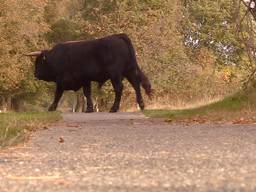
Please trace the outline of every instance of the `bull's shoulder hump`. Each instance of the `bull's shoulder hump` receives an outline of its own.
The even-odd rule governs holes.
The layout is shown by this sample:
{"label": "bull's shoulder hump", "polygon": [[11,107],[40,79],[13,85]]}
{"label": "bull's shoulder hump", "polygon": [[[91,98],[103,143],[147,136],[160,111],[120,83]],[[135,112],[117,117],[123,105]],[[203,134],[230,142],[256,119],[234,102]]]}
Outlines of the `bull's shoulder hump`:
{"label": "bull's shoulder hump", "polygon": [[73,44],[78,44],[86,42],[86,40],[77,40],[75,41],[67,41],[60,44],[66,45]]}
{"label": "bull's shoulder hump", "polygon": [[61,51],[68,50],[71,48],[79,47],[85,45],[83,44],[87,44],[87,41],[82,40],[80,41],[69,41],[61,43],[56,44],[52,49],[52,51],[56,51],[61,50]]}

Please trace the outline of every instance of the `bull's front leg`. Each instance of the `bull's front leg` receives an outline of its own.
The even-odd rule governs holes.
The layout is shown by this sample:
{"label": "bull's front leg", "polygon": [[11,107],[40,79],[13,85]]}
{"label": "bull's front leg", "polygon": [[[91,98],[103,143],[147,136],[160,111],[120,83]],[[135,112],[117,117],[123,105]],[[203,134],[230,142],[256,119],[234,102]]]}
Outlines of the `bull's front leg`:
{"label": "bull's front leg", "polygon": [[117,112],[119,109],[121,99],[123,88],[123,86],[121,78],[117,78],[115,79],[111,79],[111,82],[115,92],[115,100],[113,105],[110,111],[112,113]]}
{"label": "bull's front leg", "polygon": [[91,96],[91,82],[86,82],[83,87],[83,91],[87,101],[87,108],[85,112],[87,113],[91,113],[94,112],[93,107],[93,102]]}
{"label": "bull's front leg", "polygon": [[60,100],[62,96],[64,91],[61,87],[57,85],[56,87],[54,100],[50,107],[49,107],[48,111],[56,111],[59,101]]}

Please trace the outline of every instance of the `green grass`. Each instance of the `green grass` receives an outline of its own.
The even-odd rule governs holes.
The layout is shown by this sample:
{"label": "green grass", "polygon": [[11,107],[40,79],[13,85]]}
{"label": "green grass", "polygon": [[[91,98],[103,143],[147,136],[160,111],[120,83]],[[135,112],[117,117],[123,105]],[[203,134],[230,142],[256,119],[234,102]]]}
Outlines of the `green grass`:
{"label": "green grass", "polygon": [[204,106],[196,108],[187,109],[179,110],[161,109],[157,110],[145,110],[145,115],[150,117],[165,118],[171,120],[169,121],[176,120],[180,120],[198,118],[202,118],[208,120],[219,121],[224,120],[228,120],[241,117],[245,115],[255,115],[254,113],[256,110],[256,105],[254,101],[256,101],[254,94],[246,94],[243,92],[236,94],[232,96],[227,97],[220,101]]}
{"label": "green grass", "polygon": [[0,148],[12,145],[24,141],[28,133],[36,128],[43,126],[47,124],[52,123],[60,119],[61,118],[59,113],[48,113],[44,112],[40,113],[32,112],[34,113],[1,113],[0,116]]}

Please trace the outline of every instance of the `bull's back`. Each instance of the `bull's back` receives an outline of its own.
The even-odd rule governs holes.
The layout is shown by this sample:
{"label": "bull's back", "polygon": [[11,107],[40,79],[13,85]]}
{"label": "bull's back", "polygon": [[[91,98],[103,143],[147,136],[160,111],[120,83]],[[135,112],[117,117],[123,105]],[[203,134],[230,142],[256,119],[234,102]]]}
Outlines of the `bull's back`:
{"label": "bull's back", "polygon": [[129,51],[126,44],[122,39],[117,36],[110,36],[105,38],[89,41],[83,41],[75,42],[60,44],[54,48],[58,52],[63,52],[57,55],[62,58],[56,59],[61,62],[58,64],[61,68],[63,72],[71,72],[86,79],[96,81],[100,81],[105,80],[110,78],[114,75],[122,74],[127,64],[129,55],[128,53]]}

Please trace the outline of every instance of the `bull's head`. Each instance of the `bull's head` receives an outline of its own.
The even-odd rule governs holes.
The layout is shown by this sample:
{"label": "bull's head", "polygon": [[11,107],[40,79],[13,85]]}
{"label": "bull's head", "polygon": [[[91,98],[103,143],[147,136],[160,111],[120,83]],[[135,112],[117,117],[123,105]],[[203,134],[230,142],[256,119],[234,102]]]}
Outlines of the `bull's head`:
{"label": "bull's head", "polygon": [[54,71],[53,70],[49,61],[48,60],[48,50],[43,50],[45,51],[37,51],[26,54],[24,55],[27,56],[32,57],[36,57],[35,64],[35,73],[34,73],[36,78],[40,80],[50,81],[54,81],[55,79]]}

